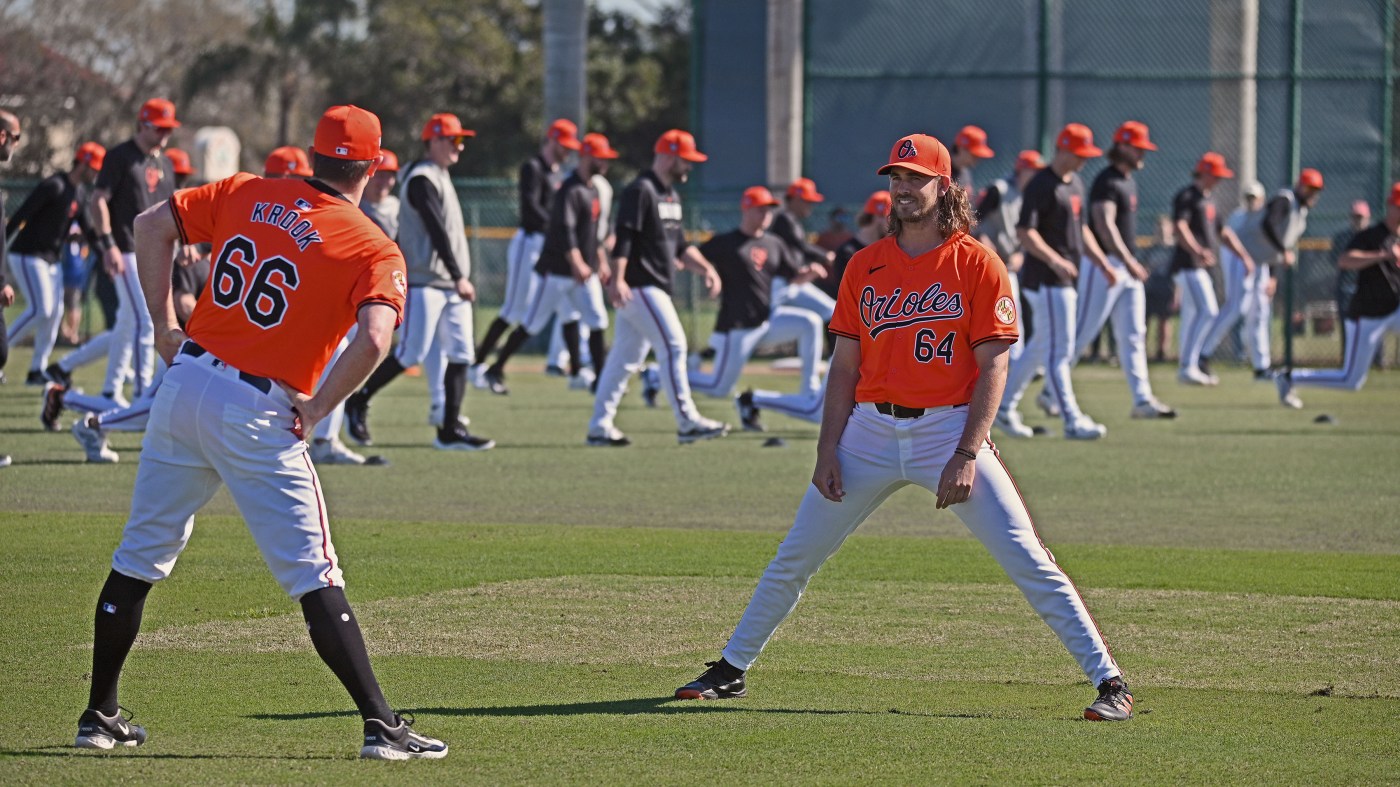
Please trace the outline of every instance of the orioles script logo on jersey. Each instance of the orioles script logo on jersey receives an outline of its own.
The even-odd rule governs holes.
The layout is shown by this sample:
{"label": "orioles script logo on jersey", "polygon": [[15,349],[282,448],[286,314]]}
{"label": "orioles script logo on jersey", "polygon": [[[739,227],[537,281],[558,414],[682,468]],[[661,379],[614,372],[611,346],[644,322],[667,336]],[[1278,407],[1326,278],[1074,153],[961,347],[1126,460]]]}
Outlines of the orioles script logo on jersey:
{"label": "orioles script logo on jersey", "polygon": [[941,283],[936,282],[923,291],[906,293],[899,287],[887,295],[878,294],[873,286],[868,285],[862,290],[860,298],[860,313],[861,319],[872,340],[885,330],[902,328],[922,323],[960,318],[964,312],[960,293],[947,294],[942,291]]}
{"label": "orioles script logo on jersey", "polygon": [[[299,250],[304,251],[313,243],[322,243],[323,239],[308,219],[303,218],[299,212],[281,204],[262,202],[254,203],[250,218],[252,222],[273,225],[287,232],[298,245]],[[297,204],[299,208],[305,202],[299,200]]]}

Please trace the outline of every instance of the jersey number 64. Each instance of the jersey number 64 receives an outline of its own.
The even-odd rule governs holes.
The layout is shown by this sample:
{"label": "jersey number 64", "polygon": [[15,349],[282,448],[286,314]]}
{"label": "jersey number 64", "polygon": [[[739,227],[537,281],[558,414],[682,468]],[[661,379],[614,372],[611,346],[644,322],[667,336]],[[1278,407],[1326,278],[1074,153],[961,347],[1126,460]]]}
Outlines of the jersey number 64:
{"label": "jersey number 64", "polygon": [[939,341],[936,333],[932,329],[924,328],[917,331],[915,336],[914,353],[915,359],[921,363],[929,363],[936,357],[942,359],[945,364],[951,364],[953,357],[953,344],[956,334],[955,332],[949,332]]}
{"label": "jersey number 64", "polygon": [[249,321],[265,329],[281,324],[288,306],[287,290],[296,290],[299,284],[299,276],[295,265],[283,257],[275,256],[259,261],[255,242],[243,235],[236,235],[225,243],[212,269],[210,286],[212,299],[215,304],[226,309],[241,305]]}

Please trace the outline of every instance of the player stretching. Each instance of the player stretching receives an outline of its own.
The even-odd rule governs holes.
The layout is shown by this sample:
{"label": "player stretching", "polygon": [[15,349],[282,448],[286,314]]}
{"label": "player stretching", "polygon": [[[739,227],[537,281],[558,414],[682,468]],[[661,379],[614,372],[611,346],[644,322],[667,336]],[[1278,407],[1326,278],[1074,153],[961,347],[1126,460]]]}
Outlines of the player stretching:
{"label": "player stretching", "polygon": [[[0,164],[8,164],[21,138],[22,132],[18,118],[8,111],[0,110]],[[9,345],[5,338],[5,327],[4,308],[14,304],[14,290],[6,281],[4,260],[0,258],[0,382],[5,381],[4,368],[8,359]],[[0,191],[0,257],[3,257],[6,245],[4,193]],[[0,454],[0,468],[7,467],[13,462],[10,455]]]}
{"label": "player stretching", "polygon": [[1400,182],[1392,186],[1383,220],[1356,234],[1337,263],[1344,270],[1358,271],[1357,290],[1351,301],[1344,326],[1346,354],[1343,369],[1296,369],[1283,371],[1276,378],[1281,404],[1299,410],[1304,404],[1292,389],[1297,385],[1303,385],[1357,391],[1364,385],[1371,363],[1387,333],[1400,334]]}
{"label": "player stretching", "polygon": [[764,431],[759,414],[761,409],[768,409],[813,422],[821,422],[822,377],[816,365],[822,349],[824,321],[810,310],[785,305],[769,309],[773,280],[780,276],[799,286],[816,277],[822,266],[801,266],[784,242],[767,232],[778,202],[766,187],[756,186],[745,189],[740,201],[741,223],[736,230],[715,236],[700,247],[700,252],[715,268],[722,282],[721,304],[710,342],[715,351],[713,370],[701,372],[699,354],[690,355],[689,381],[692,391],[714,397],[731,397],[746,363],[760,344],[796,341],[802,365],[799,393],[787,394],[763,390],[746,390],[735,401],[745,431]]}
{"label": "player stretching", "polygon": [[692,134],[674,128],[662,134],[655,144],[652,166],[624,189],[618,208],[612,279],[607,289],[617,311],[614,344],[596,384],[595,407],[585,442],[592,446],[627,446],[631,442],[613,423],[630,375],[639,370],[649,351],[654,348],[660,363],[660,383],[670,400],[678,428],[678,441],[682,444],[725,436],[729,425],[703,417],[693,404],[686,371],[686,338],[671,299],[674,271],[680,266],[701,274],[710,297],[720,294],[721,282],[713,267],[685,237],[681,200],[675,186],[685,182],[694,164],[709,158],[698,150]]}
{"label": "player stretching", "polygon": [[1100,693],[1083,715],[1092,720],[1127,720],[1133,703],[1120,671],[1077,590],[1041,541],[1012,480],[988,437],[1006,375],[1006,349],[1016,340],[1015,311],[1003,263],[966,233],[971,222],[967,193],[952,183],[948,150],[936,139],[917,133],[897,141],[879,174],[888,174],[893,202],[892,235],[855,254],[844,277],[831,330],[840,336],[832,358],[815,470],[792,527],[763,575],[720,660],[674,695],[680,699],[713,699],[746,696],[745,675],[777,628],[794,608],[812,575],[877,506],[897,489],[914,483],[937,495],[937,508],[950,508],[982,542],[1073,656]]}
{"label": "player stretching", "polygon": [[[377,759],[443,758],[448,745],[415,732],[387,703],[374,676],[359,627],[344,594],[340,565],[330,540],[321,488],[301,436],[361,382],[387,353],[404,300],[405,268],[401,253],[356,207],[380,148],[380,120],[364,109],[344,106],[328,109],[316,128],[313,180],[266,180],[243,174],[180,194],[142,214],[136,228],[136,262],[149,311],[158,322],[157,341],[161,357],[172,365],[156,398],[132,496],[131,512],[97,603],[89,707],[80,716],[76,747],[101,749],[140,746],[147,732],[121,715],[117,695],[119,672],[139,631],[145,599],[154,583],[168,576],[192,532],[194,515],[225,482],[264,558],[285,591],[300,602],[314,648],[350,693],[364,720],[363,757]],[[172,246],[211,242],[217,254],[212,283],[201,296],[186,333],[177,328],[171,298]],[[314,397],[308,395],[335,346],[353,324],[359,333]]]}
{"label": "player stretching", "polygon": [[[998,254],[1008,267],[1014,302],[1021,304],[1019,277],[1024,258],[1016,228],[1025,188],[1035,173],[1045,167],[1040,153],[1034,150],[1024,150],[1019,153],[1010,176],[993,181],[983,192],[976,207],[977,227],[977,238]],[[1008,350],[1009,362],[1014,362],[1024,349],[1025,341],[1019,341]],[[1018,309],[1017,332],[1024,336],[1024,317]]]}

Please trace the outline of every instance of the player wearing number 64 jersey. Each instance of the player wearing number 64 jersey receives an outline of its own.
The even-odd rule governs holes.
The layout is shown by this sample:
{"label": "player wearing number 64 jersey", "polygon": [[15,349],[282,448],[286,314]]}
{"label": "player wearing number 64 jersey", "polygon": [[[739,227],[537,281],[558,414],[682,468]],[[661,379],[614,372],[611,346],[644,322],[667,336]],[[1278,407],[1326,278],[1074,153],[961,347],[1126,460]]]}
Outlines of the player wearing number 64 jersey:
{"label": "player wearing number 64 jersey", "polygon": [[950,154],[938,139],[915,133],[896,142],[880,174],[889,174],[892,201],[891,235],[854,254],[844,274],[830,330],[839,336],[832,358],[814,474],[794,520],[721,656],[702,676],[675,691],[678,699],[713,699],[745,696],[744,676],[780,624],[794,608],[812,575],[858,525],[892,493],[912,483],[937,494],[937,508],[951,507],[990,552],[1064,644],[1100,693],[1084,713],[1087,719],[1129,719],[1132,700],[1120,671],[1075,587],[1038,536],[1024,503],[988,436],[1006,378],[1006,350],[1016,339],[1016,312],[1004,264],[967,233],[971,220],[966,191],[951,183]]}
{"label": "player wearing number 64 jersey", "polygon": [[[380,151],[379,118],[356,106],[328,109],[315,131],[315,176],[308,180],[265,180],[246,174],[180,193],[144,212],[136,221],[136,263],[145,300],[156,325],[156,347],[169,366],[151,412],[128,519],[97,605],[89,707],[80,717],[77,747],[106,749],[143,744],[146,732],[120,716],[116,689],[122,665],[139,631],[144,601],[154,583],[167,577],[191,535],[195,514],[225,483],[265,560],[286,593],[299,601],[314,648],[350,693],[364,720],[363,757],[381,759],[442,758],[448,746],[415,732],[390,709],[374,677],[358,624],[344,595],[341,569],[330,539],[325,502],[302,435],[365,379],[387,352],[406,297],[405,262],[397,247],[356,208]],[[172,245],[178,240],[185,244],[212,243],[216,260],[211,280],[197,303],[185,332],[178,329],[171,297]],[[314,395],[310,395],[333,352],[353,324],[358,333]]]}

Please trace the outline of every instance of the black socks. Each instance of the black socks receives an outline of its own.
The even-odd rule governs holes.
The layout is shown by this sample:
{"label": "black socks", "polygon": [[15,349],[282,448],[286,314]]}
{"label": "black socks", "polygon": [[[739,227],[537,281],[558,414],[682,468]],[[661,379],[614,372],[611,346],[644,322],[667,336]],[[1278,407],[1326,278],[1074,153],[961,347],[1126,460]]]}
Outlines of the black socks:
{"label": "black socks", "polygon": [[395,356],[391,354],[377,367],[358,394],[366,398],[371,397],[390,382],[402,373],[405,369]]}
{"label": "black socks", "polygon": [[302,596],[301,605],[310,636],[318,654],[345,687],[365,719],[377,719],[392,727],[395,723],[394,713],[389,707],[374,676],[360,629],[342,589],[338,587],[328,587]]}
{"label": "black socks", "polygon": [[444,404],[442,421],[438,425],[440,434],[452,433],[459,428],[458,422],[461,410],[461,405],[464,399],[466,388],[468,365],[463,363],[449,362],[444,372],[443,382],[444,386]]}
{"label": "black socks", "polygon": [[476,349],[475,356],[477,363],[485,363],[490,355],[495,349],[500,339],[510,327],[510,323],[497,316],[489,327],[482,341]]}
{"label": "black socks", "polygon": [[125,576],[113,570],[109,575],[100,593],[95,616],[92,677],[89,706],[110,717],[118,712],[117,688],[122,668],[140,628],[145,598],[153,585],[144,581]]}

